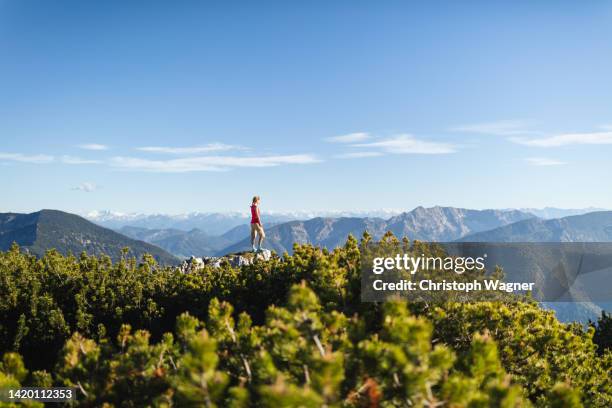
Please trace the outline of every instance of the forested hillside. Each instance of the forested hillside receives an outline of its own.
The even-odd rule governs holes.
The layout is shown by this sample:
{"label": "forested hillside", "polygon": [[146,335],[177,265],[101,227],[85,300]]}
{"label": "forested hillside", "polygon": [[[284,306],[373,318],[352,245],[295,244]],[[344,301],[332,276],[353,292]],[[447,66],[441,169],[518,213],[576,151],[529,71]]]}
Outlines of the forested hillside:
{"label": "forested hillside", "polygon": [[[544,311],[531,301],[505,297],[497,302],[467,303],[362,303],[360,299],[360,261],[369,238],[366,234],[361,243],[350,237],[345,246],[330,252],[308,245],[296,245],[292,255],[237,268],[207,266],[188,274],[158,265],[150,255],[139,261],[126,256],[114,263],[106,256],[65,257],[52,250],[40,259],[22,253],[16,246],[0,254],[0,355],[0,386],[76,386],[79,406],[170,407],[196,406],[241,407],[469,407],[608,407],[612,405],[612,352],[593,342],[594,329],[560,323],[551,311]],[[383,243],[391,249],[403,245],[421,253],[427,248],[386,235]]]}
{"label": "forested hillside", "polygon": [[127,237],[109,229],[101,227],[79,216],[61,211],[55,210],[42,210],[31,214],[8,213],[0,213],[0,250],[8,250],[14,242],[18,243],[22,248],[37,256],[42,256],[49,249],[54,248],[64,255],[71,253],[78,254],[84,251],[92,255],[107,255],[116,261],[121,257],[123,248],[130,247],[130,254],[139,258],[148,252],[159,262],[165,264],[178,264],[178,259],[162,249],[153,245]]}

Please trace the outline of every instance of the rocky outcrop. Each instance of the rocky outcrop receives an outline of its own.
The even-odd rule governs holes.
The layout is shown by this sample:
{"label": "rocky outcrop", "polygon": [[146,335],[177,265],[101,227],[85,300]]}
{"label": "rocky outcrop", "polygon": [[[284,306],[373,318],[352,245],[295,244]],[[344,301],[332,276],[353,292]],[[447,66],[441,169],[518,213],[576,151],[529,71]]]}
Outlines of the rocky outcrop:
{"label": "rocky outcrop", "polygon": [[258,261],[266,261],[272,259],[272,251],[265,249],[260,252],[245,252],[230,254],[218,257],[195,257],[193,256],[182,262],[179,268],[184,273],[189,273],[202,268],[209,266],[216,268],[226,264],[232,267],[239,267],[256,263]]}

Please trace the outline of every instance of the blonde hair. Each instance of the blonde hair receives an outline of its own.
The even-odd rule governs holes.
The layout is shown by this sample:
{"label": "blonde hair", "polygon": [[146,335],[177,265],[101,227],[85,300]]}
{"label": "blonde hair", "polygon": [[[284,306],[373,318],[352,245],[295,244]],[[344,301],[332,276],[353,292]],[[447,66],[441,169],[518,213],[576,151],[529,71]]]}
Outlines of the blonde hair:
{"label": "blonde hair", "polygon": [[254,196],[252,200],[252,204],[254,204],[261,199],[260,198],[259,196]]}

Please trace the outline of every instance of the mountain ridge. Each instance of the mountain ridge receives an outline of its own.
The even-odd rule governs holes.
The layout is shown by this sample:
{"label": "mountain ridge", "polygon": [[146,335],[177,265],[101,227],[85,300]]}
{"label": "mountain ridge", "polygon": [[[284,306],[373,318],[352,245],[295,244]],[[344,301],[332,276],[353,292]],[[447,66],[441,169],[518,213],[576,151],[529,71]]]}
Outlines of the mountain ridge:
{"label": "mountain ridge", "polygon": [[[168,213],[125,213],[106,210],[96,210],[81,214],[85,218],[102,226],[117,230],[125,226],[134,226],[152,229],[179,229],[187,231],[197,227],[210,235],[221,235],[235,227],[249,222],[250,213],[248,211],[202,212],[197,211],[185,213],[172,214]],[[268,224],[272,223],[276,224],[296,220],[308,220],[314,218],[339,218],[343,217],[374,218],[380,218],[387,219],[414,210],[380,208],[369,210],[308,210],[286,211],[262,211],[262,215]],[[542,208],[513,208],[491,209],[481,209],[476,211],[509,211],[516,210],[546,219],[559,218],[571,215],[578,215],[596,211],[603,211],[604,209],[594,207],[567,209],[552,207]],[[446,208],[459,208],[457,207],[442,207]]]}
{"label": "mountain ridge", "polygon": [[549,220],[537,219],[529,219],[503,226],[487,231],[483,231],[460,238],[460,241],[485,242],[612,242],[612,211],[598,211],[590,213],[570,216]]}
{"label": "mountain ridge", "polygon": [[203,255],[211,255],[224,247],[229,245],[233,242],[221,236],[210,236],[203,231],[197,228],[187,231],[175,229],[148,229],[140,227],[125,226],[117,231],[128,237],[146,242],[157,246],[180,258],[188,258],[194,254]]}
{"label": "mountain ridge", "polygon": [[[92,211],[83,216],[98,225],[117,230],[126,226],[141,227],[151,229],[177,229],[188,231],[194,228],[200,229],[209,235],[216,236],[222,235],[234,228],[249,223],[250,219],[250,212],[229,212],[225,213],[215,212],[194,212],[182,214],[147,214],[133,213],[127,214],[108,211]],[[261,212],[268,224],[277,224],[297,220],[306,220],[319,217],[333,217],[337,218],[343,216],[370,217],[374,215],[389,217],[399,214],[400,210],[375,210],[371,211],[293,211],[287,212],[265,211]]]}
{"label": "mountain ridge", "polygon": [[139,258],[145,253],[149,253],[161,263],[166,264],[172,264],[177,263],[178,259],[160,248],[142,241],[134,240],[114,231],[97,225],[77,215],[55,210],[44,209],[37,212],[27,214],[13,213],[0,213],[0,250],[8,250],[14,242],[34,255],[41,256],[49,249],[53,248],[65,255],[69,253],[76,255],[84,251],[91,255],[107,254],[115,262],[121,258],[121,250],[125,247],[129,247],[133,256]]}
{"label": "mountain ridge", "polygon": [[[265,247],[272,249],[279,253],[286,251],[290,253],[294,242],[301,243],[309,243],[329,248],[333,248],[343,244],[349,234],[359,237],[366,230],[376,239],[380,238],[386,231],[390,231],[399,237],[407,236],[411,239],[435,241],[453,241],[469,233],[497,227],[521,220],[533,218],[532,214],[514,210],[474,210],[450,207],[437,206],[428,208],[418,207],[411,211],[403,213],[385,220],[381,218],[362,218],[352,217],[326,218],[320,217],[304,221],[292,221],[266,229]],[[243,251],[250,247],[250,238],[245,239],[218,252],[217,256],[226,253]]]}

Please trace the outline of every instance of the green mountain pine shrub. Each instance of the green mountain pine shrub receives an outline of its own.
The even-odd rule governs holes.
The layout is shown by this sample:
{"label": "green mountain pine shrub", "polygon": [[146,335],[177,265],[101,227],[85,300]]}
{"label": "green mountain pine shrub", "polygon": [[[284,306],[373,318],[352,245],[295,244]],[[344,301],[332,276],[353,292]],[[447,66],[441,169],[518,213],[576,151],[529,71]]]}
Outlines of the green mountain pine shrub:
{"label": "green mountain pine shrub", "polygon": [[[593,344],[594,329],[558,322],[552,312],[540,309],[535,303],[505,296],[494,302],[460,303],[447,301],[428,304],[397,301],[380,304],[360,302],[360,260],[370,238],[366,234],[360,244],[351,236],[344,247],[332,251],[296,244],[293,255],[238,268],[204,268],[188,275],[158,266],[150,256],[138,262],[126,256],[114,265],[108,257],[65,257],[52,250],[40,259],[21,253],[16,246],[0,255],[0,353],[4,354],[0,370],[0,386],[71,386],[78,389],[78,406],[157,407],[207,406],[212,407],[376,407],[517,407],[536,406],[547,407],[612,406],[612,353]],[[431,250],[419,243],[386,236],[385,244],[421,252]]]}

